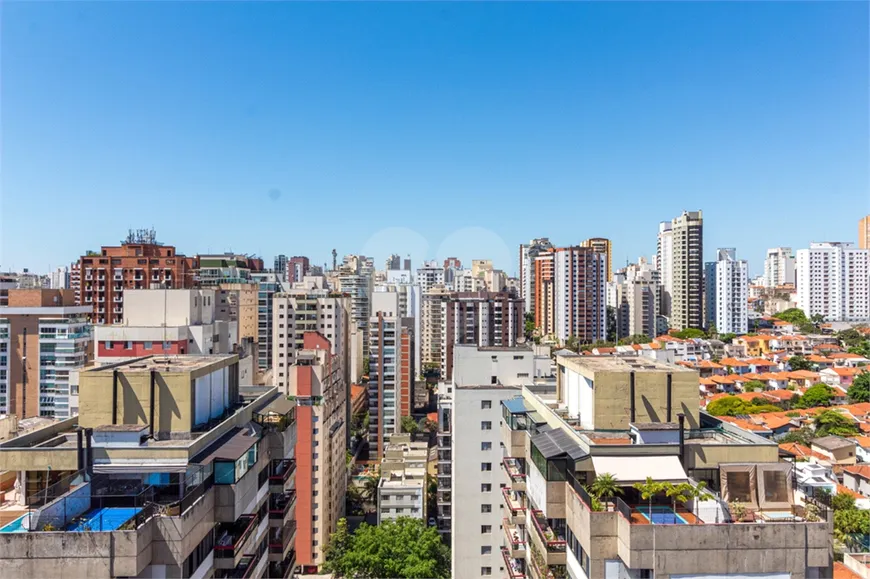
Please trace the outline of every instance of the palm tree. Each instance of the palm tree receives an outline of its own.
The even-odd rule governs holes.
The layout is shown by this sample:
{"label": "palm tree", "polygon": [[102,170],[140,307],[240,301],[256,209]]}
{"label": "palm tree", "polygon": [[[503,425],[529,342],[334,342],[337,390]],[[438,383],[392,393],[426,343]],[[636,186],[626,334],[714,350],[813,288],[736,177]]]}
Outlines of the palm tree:
{"label": "palm tree", "polygon": [[602,473],[597,475],[590,487],[590,491],[597,499],[602,499],[606,502],[615,496],[623,494],[623,490],[619,485],[614,475],[610,473]]}
{"label": "palm tree", "polygon": [[653,497],[664,489],[663,483],[655,481],[650,477],[647,477],[646,481],[642,483],[639,482],[634,484],[633,487],[640,492],[642,499],[648,500],[649,510],[651,514],[652,500]]}
{"label": "palm tree", "polygon": [[664,489],[667,496],[672,499],[672,507],[675,514],[676,512],[676,503],[678,501],[684,504],[691,498],[693,486],[688,483],[681,483],[677,484],[665,483]]}
{"label": "palm tree", "polygon": [[377,470],[373,474],[366,476],[363,482],[361,493],[362,498],[368,503],[376,505],[378,489],[380,481],[380,476]]}

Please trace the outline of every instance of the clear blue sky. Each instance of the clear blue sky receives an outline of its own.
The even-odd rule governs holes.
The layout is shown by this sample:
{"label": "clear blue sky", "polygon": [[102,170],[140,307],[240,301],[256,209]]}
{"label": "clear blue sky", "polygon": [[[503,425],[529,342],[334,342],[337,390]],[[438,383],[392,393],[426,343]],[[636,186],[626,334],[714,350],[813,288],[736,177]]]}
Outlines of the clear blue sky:
{"label": "clear blue sky", "polygon": [[657,223],[687,209],[704,209],[706,255],[733,245],[758,274],[766,247],[805,247],[812,240],[856,240],[858,218],[870,211],[867,3],[810,2],[539,4],[136,2],[3,2],[0,50],[2,137],[0,268],[41,270],[69,262],[88,249],[119,242],[129,227],[156,227],[159,238],[188,254],[229,250],[261,254],[270,263],[274,253],[303,254],[323,264],[334,246],[340,254],[368,251],[379,261],[391,251],[422,257],[490,258],[513,274],[518,243],[541,235],[565,246],[595,235],[613,239],[616,264],[654,252]]}

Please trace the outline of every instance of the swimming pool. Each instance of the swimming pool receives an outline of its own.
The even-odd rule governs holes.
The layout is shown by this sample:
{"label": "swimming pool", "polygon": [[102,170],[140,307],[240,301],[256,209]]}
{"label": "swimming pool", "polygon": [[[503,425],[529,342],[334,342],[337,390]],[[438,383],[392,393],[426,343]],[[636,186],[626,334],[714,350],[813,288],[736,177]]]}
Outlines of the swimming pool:
{"label": "swimming pool", "polygon": [[25,527],[26,521],[29,522],[30,513],[28,513],[10,522],[1,528],[0,529],[0,533],[13,533],[26,532],[28,529]]}
{"label": "swimming pool", "polygon": [[65,529],[70,532],[83,532],[88,531],[95,532],[116,530],[139,513],[142,509],[130,507],[106,507],[93,510],[77,518]]}
{"label": "swimming pool", "polygon": [[652,524],[688,524],[686,520],[674,511],[671,507],[665,506],[657,506],[639,506],[635,509],[640,513]]}

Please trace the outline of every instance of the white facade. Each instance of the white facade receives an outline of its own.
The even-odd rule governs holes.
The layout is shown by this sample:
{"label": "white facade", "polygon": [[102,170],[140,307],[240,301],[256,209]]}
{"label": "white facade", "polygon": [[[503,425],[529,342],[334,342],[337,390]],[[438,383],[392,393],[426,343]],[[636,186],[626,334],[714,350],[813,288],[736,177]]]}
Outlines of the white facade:
{"label": "white facade", "polygon": [[660,301],[659,305],[660,313],[665,316],[670,316],[671,304],[671,300],[673,289],[673,231],[671,222],[661,222],[659,226],[656,260],[655,269],[659,271],[660,275]]}
{"label": "white facade", "polygon": [[425,261],[422,268],[417,268],[417,282],[420,288],[421,294],[425,294],[435,286],[444,286],[446,282],[445,275],[445,269],[435,261]]}
{"label": "white facade", "polygon": [[505,454],[500,445],[501,439],[500,426],[502,401],[515,397],[521,392],[519,387],[472,386],[454,388],[452,393],[451,446],[458,451],[452,453],[451,504],[447,507],[452,516],[451,547],[451,577],[455,579],[476,579],[484,575],[487,568],[496,576],[503,576],[498,570],[505,566],[500,549],[504,541],[504,533],[501,527],[504,510],[501,488],[506,476],[500,465]]}
{"label": "white facade", "polygon": [[497,384],[505,386],[520,386],[534,383],[535,378],[549,377],[551,360],[549,355],[537,354],[530,348],[520,346],[509,348],[480,348],[475,345],[455,345],[454,350],[454,365],[452,383],[453,387],[488,385],[495,380]]}
{"label": "white facade", "polygon": [[[555,321],[555,336],[562,345],[571,337],[585,337],[588,342],[606,339],[606,259],[604,255],[593,251],[576,251],[571,248],[554,253],[554,275],[555,297],[554,301]],[[586,267],[584,260],[592,260],[594,266]]]}
{"label": "white facade", "polygon": [[126,289],[123,296],[125,306],[122,326],[182,326],[214,323],[215,317],[215,290],[205,289],[141,289]]}
{"label": "white facade", "polygon": [[870,249],[858,249],[851,243],[835,242],[811,243],[809,249],[798,250],[795,267],[797,290],[797,306],[804,311],[807,316],[818,315],[824,316],[826,321],[843,321],[847,322],[864,321],[870,319],[870,259]]}
{"label": "white facade", "polygon": [[282,391],[286,392],[289,385],[289,368],[296,363],[296,353],[303,348],[305,332],[318,332],[328,339],[332,347],[332,354],[337,355],[346,371],[348,361],[346,351],[349,328],[348,314],[349,298],[338,296],[327,289],[312,289],[296,288],[280,293],[274,294],[272,300],[273,322],[272,338],[273,352],[272,382]]}
{"label": "white facade", "polygon": [[70,272],[68,267],[59,267],[51,273],[50,280],[50,289],[66,289],[70,288]]}
{"label": "white facade", "polygon": [[[388,281],[375,287],[374,295],[380,292],[393,292],[397,293],[399,301],[398,317],[413,318],[414,338],[413,365],[419,371],[423,368],[420,364],[421,356],[421,293],[418,285],[405,278],[410,275],[410,270],[388,270]],[[390,281],[390,273],[402,273],[406,276],[399,276],[399,281]],[[376,311],[373,306],[372,312]]]}
{"label": "white facade", "polygon": [[787,284],[795,284],[795,258],[791,248],[787,247],[771,248],[767,252],[764,266],[763,285],[767,287],[775,287]]}
{"label": "white facade", "polygon": [[715,321],[718,332],[727,333],[744,334],[748,332],[748,263],[744,260],[736,260],[735,249],[718,249],[716,267],[716,314]]}

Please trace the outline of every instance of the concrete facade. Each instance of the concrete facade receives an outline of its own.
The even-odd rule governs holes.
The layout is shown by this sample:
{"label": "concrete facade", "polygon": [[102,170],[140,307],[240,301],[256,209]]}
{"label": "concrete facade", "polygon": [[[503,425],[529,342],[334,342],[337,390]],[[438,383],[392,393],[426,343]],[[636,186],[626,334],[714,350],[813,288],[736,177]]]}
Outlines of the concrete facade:
{"label": "concrete facade", "polygon": [[870,249],[858,249],[852,243],[838,242],[811,243],[809,249],[798,249],[795,267],[797,288],[797,306],[804,311],[807,316],[822,315],[827,322],[838,321],[856,322],[870,320]]}

